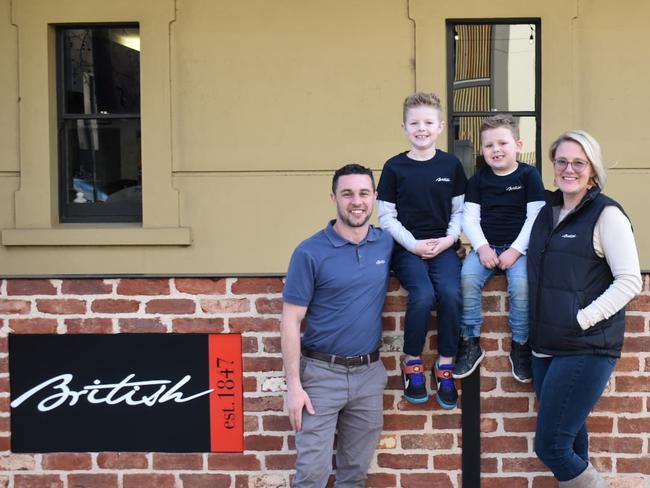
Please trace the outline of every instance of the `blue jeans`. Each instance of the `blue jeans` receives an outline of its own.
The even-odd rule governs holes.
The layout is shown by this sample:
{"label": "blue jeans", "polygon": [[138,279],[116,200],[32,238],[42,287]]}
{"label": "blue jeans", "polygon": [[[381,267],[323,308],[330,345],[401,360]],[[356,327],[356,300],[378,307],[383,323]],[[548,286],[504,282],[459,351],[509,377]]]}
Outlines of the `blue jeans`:
{"label": "blue jeans", "polygon": [[[479,337],[483,319],[481,311],[481,295],[482,289],[487,280],[497,272],[498,268],[490,269],[486,268],[481,264],[478,253],[472,250],[463,263],[461,274],[463,305],[461,333],[463,337]],[[508,284],[508,290],[510,306],[509,323],[513,340],[523,344],[528,338],[528,287],[526,261],[526,256],[520,256],[510,268],[505,271]],[[498,256],[510,247],[509,246],[493,248]]]}
{"label": "blue jeans", "polygon": [[438,348],[439,356],[454,357],[457,352],[462,304],[460,281],[460,273],[461,263],[453,247],[448,249],[432,259],[424,260],[398,246],[392,258],[392,267],[399,281],[409,294],[405,318],[404,346],[403,350],[406,355],[419,356],[423,350],[431,317],[431,312],[437,300]]}
{"label": "blue jeans", "polygon": [[535,441],[535,451],[540,460],[546,464],[559,481],[567,481],[579,476],[588,466],[588,436],[585,421],[602,394],[616,364],[616,358],[607,356],[587,355],[542,357],[532,357],[533,382],[538,400],[538,411]]}

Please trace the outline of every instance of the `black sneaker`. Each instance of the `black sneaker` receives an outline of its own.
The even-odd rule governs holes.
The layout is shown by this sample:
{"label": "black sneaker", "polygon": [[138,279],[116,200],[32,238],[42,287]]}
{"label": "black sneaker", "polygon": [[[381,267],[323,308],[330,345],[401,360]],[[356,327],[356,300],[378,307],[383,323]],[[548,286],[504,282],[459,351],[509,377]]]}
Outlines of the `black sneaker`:
{"label": "black sneaker", "polygon": [[433,374],[436,381],[436,400],[443,409],[452,409],[456,407],[458,398],[458,395],[453,377],[454,365],[450,364],[439,365],[437,361],[435,362]]}
{"label": "black sneaker", "polygon": [[478,337],[469,337],[465,338],[461,338],[459,345],[458,354],[456,358],[453,376],[454,378],[459,379],[465,378],[472,374],[481,362],[485,355],[484,351],[480,348],[480,341]]}
{"label": "black sneaker", "polygon": [[515,341],[511,341],[511,351],[509,356],[512,367],[512,373],[514,378],[518,381],[524,383],[530,383],[532,380],[531,357],[532,353],[528,342],[521,344]]}
{"label": "black sneaker", "polygon": [[426,383],[424,373],[423,362],[419,359],[412,359],[414,360],[404,361],[401,364],[402,377],[404,385],[404,396],[408,402],[416,404],[424,403],[428,401],[428,394],[426,388]]}

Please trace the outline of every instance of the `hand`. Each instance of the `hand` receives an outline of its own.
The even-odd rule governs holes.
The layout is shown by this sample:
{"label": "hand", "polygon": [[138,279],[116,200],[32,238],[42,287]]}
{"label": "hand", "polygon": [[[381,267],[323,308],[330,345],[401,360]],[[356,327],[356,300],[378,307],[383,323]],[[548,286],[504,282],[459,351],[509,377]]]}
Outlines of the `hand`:
{"label": "hand", "polygon": [[288,388],[287,393],[287,404],[289,415],[289,419],[292,427],[296,432],[301,430],[302,426],[302,411],[304,407],[309,415],[314,415],[315,411],[309,397],[302,387],[297,387],[295,388]]}
{"label": "hand", "polygon": [[418,240],[416,244],[415,254],[424,259],[427,259],[434,256],[429,256],[431,249],[433,245],[434,239],[427,239],[425,240]]}
{"label": "hand", "polygon": [[488,244],[484,244],[478,248],[477,252],[481,263],[485,268],[492,269],[499,265],[499,259],[495,252]]}
{"label": "hand", "polygon": [[449,235],[445,237],[436,239],[432,239],[433,243],[431,250],[432,258],[440,254],[448,249],[455,243],[455,239]]}
{"label": "hand", "polygon": [[498,256],[499,261],[498,266],[501,270],[505,270],[510,268],[522,254],[517,250],[513,248],[509,248]]}

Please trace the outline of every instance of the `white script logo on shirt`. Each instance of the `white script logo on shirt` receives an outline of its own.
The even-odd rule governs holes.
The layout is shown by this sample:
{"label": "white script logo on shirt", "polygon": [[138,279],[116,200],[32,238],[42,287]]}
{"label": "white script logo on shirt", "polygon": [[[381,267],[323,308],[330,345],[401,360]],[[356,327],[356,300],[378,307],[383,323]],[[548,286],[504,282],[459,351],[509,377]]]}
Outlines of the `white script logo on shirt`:
{"label": "white script logo on shirt", "polygon": [[449,182],[451,181],[450,178],[444,177],[439,177],[434,181],[437,182]]}
{"label": "white script logo on shirt", "polygon": [[514,191],[518,190],[523,189],[523,185],[518,185],[514,186],[510,186],[506,188],[506,191]]}
{"label": "white script logo on shirt", "polygon": [[377,260],[375,264],[378,265],[385,264],[386,262],[386,261],[382,259],[378,259],[380,260]]}
{"label": "white script logo on shirt", "polygon": [[560,237],[570,239],[576,238],[576,234],[564,234]]}

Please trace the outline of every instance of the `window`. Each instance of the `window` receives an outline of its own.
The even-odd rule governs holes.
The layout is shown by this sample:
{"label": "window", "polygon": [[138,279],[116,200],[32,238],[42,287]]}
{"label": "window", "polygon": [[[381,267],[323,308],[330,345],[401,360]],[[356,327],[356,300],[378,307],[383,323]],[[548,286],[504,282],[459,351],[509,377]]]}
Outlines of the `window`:
{"label": "window", "polygon": [[142,222],[141,126],[140,121],[140,40],[138,24],[114,25],[61,26],[57,28],[57,68],[59,167],[59,222]]}
{"label": "window", "polygon": [[449,130],[449,147],[462,162],[467,175],[470,176],[485,163],[480,153],[479,129],[481,122],[485,117],[500,113],[510,114],[519,122],[520,134],[525,146],[519,157],[520,161],[540,167],[541,141],[541,99],[540,46],[541,24],[539,19],[508,19],[504,20],[447,20],[447,39]]}

